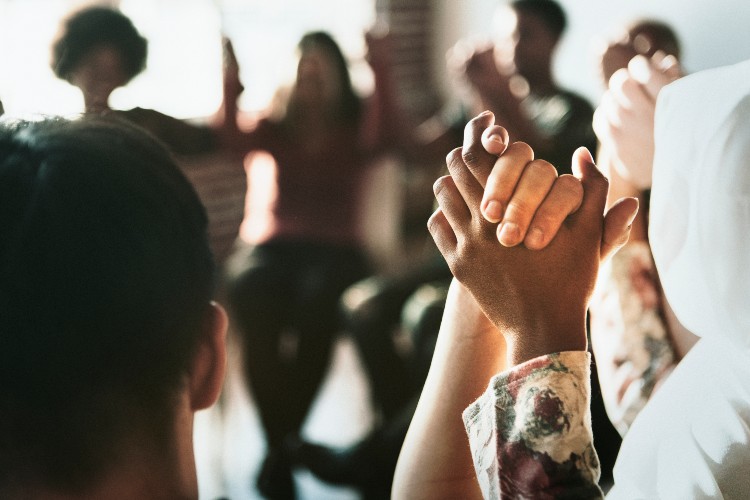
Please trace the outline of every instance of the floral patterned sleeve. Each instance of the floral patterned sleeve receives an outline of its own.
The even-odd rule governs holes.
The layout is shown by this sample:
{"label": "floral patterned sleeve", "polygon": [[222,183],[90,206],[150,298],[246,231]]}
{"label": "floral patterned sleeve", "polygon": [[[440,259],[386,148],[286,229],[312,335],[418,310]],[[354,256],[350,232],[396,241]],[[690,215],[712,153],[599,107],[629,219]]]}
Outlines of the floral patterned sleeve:
{"label": "floral patterned sleeve", "polygon": [[660,289],[650,249],[646,242],[632,242],[624,247],[601,269],[597,289],[591,304],[591,340],[605,406],[610,419],[619,432],[624,435],[653,392],[672,370],[675,364],[675,355],[662,313]]}
{"label": "floral patterned sleeve", "polygon": [[519,498],[555,499],[560,498],[599,498],[603,496],[597,484],[600,472],[598,458],[593,446],[590,416],[590,353],[581,351],[556,353],[536,358],[493,377],[488,388],[480,398],[465,410],[463,415],[477,476],[484,499]]}

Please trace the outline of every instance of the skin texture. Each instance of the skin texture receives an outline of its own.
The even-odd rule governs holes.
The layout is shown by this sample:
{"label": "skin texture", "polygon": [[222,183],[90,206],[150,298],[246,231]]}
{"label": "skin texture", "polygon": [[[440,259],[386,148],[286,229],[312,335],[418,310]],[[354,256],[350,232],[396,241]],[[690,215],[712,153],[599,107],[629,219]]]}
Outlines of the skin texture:
{"label": "skin texture", "polygon": [[[609,226],[595,220],[603,214],[608,184],[585,149],[577,151],[573,159],[574,171],[579,172],[580,180],[572,176],[557,176],[553,167],[544,161],[534,159],[532,149],[524,143],[514,143],[506,149],[501,144],[506,135],[495,125],[492,113],[484,113],[467,124],[464,148],[455,150],[448,156],[448,167],[451,174],[438,180],[434,187],[440,208],[430,220],[428,227],[457,279],[470,290],[488,317],[505,335],[512,356],[519,355],[518,362],[543,354],[567,350],[585,350],[585,310],[596,277],[600,257],[623,243],[627,237],[621,230],[630,224],[636,208],[635,200],[626,201],[626,206],[615,209]],[[480,204],[486,207],[493,204],[506,208],[499,224],[492,222],[479,210]],[[555,282],[555,289],[539,291],[539,283]],[[548,248],[542,252],[528,252],[529,245],[534,249]],[[488,152],[488,148],[502,153],[499,158]],[[512,248],[524,241],[529,244],[519,248]],[[497,239],[504,247],[497,248]]]}
{"label": "skin texture", "polygon": [[[503,140],[508,134],[494,125],[494,115],[485,112],[466,126],[464,146],[447,156],[451,176],[438,179],[435,189],[440,206],[427,225],[456,277],[452,283],[430,372],[404,444],[394,478],[392,498],[481,498],[460,413],[483,392],[489,379],[502,370],[536,356],[562,349],[585,349],[585,305],[591,290],[600,258],[605,258],[627,241],[629,225],[637,209],[637,199],[627,198],[618,203],[604,216],[607,181],[596,168],[585,150],[577,152],[574,161],[583,192],[580,208],[564,220],[557,235],[551,235],[545,250],[531,250],[522,245],[505,247],[497,241],[497,224],[486,220],[479,207],[484,193],[503,191],[493,180],[501,177],[492,168],[506,168],[508,162],[500,163],[497,155],[487,151],[507,152]],[[544,198],[539,206],[529,205],[534,213],[559,203],[570,204],[582,195],[578,188],[567,188],[562,184],[562,197]],[[512,190],[509,199],[495,200],[504,204],[527,202],[523,193]],[[524,172],[516,163],[529,164],[529,157],[523,157],[511,165]],[[558,179],[552,183],[550,191],[556,190]]]}

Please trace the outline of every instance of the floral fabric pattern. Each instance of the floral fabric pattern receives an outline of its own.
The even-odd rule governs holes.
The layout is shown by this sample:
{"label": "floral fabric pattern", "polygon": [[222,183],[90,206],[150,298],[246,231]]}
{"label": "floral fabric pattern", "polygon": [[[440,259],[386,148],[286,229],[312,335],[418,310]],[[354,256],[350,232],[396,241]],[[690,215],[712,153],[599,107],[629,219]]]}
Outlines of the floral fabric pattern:
{"label": "floral fabric pattern", "polygon": [[602,493],[597,484],[600,472],[598,458],[594,449],[590,417],[590,355],[585,352],[564,352],[536,358],[494,377],[483,395],[465,410],[463,417],[481,490],[485,499],[514,498],[554,499],[559,498],[602,498]]}
{"label": "floral fabric pattern", "polygon": [[671,372],[675,364],[675,356],[663,315],[659,283],[649,246],[646,242],[632,242],[624,247],[601,269],[597,289],[591,304],[591,339],[605,405],[610,419],[621,435],[625,434],[656,388]]}

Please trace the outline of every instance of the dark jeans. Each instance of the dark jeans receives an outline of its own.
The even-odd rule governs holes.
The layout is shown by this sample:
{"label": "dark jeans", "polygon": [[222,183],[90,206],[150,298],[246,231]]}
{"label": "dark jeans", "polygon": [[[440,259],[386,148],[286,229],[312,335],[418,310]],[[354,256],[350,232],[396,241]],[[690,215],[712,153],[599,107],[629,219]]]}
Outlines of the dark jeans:
{"label": "dark jeans", "polygon": [[337,334],[341,329],[339,302],[341,294],[349,285],[367,275],[368,266],[362,250],[355,247],[328,245],[302,241],[276,242],[251,247],[246,245],[236,250],[228,265],[228,299],[233,321],[242,339],[245,375],[258,409],[270,448],[279,447],[287,435],[298,434],[329,366],[331,351]]}
{"label": "dark jeans", "polygon": [[[346,328],[358,348],[369,383],[374,406],[380,411],[383,419],[387,421],[397,416],[416,394],[421,390],[431,358],[444,304],[445,296],[424,300],[414,296],[418,290],[431,289],[427,284],[440,280],[449,282],[451,273],[441,256],[397,276],[383,277],[371,277],[354,285],[346,293],[343,307],[346,320]],[[402,330],[408,335],[412,349],[406,357],[397,351],[393,336],[395,330]],[[410,318],[404,318],[405,309],[411,309]],[[428,314],[428,310],[437,307],[437,314]],[[437,320],[430,323],[426,319],[437,315]]]}

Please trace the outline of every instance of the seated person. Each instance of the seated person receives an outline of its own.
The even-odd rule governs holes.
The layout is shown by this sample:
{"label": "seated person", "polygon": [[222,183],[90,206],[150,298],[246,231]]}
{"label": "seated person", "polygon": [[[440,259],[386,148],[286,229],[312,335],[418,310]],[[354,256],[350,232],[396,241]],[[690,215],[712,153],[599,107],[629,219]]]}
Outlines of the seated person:
{"label": "seated person", "polygon": [[[617,204],[603,217],[607,183],[584,150],[573,158],[583,186],[540,174],[551,167],[532,161],[528,145],[488,148],[501,155],[496,161],[485,152],[470,172],[457,149],[448,159],[452,178],[442,178],[435,187],[441,208],[430,221],[431,232],[457,278],[449,304],[429,377],[405,444],[394,481],[394,496],[413,498],[502,496],[599,498],[598,463],[590,433],[588,371],[584,317],[600,260],[625,242],[637,203],[631,197]],[[614,498],[745,498],[750,492],[750,478],[744,473],[750,466],[750,388],[746,260],[750,252],[744,233],[750,225],[746,208],[750,191],[745,163],[750,137],[746,119],[750,98],[750,61],[685,78],[663,91],[658,105],[652,206],[651,243],[666,295],[680,321],[701,338],[641,412],[626,436],[615,469]],[[498,371],[487,391],[463,413],[472,454],[460,437],[464,430],[455,420],[458,408],[475,397],[490,373]],[[464,147],[465,156],[477,158],[481,130],[491,124],[485,115],[470,125],[476,131]],[[508,205],[499,229],[481,214],[489,198]],[[549,207],[557,205],[574,214],[563,220],[549,216]],[[563,303],[548,300],[561,286],[565,291]],[[479,482],[473,482],[467,467],[471,454]],[[502,246],[494,243],[493,233],[499,233]],[[483,180],[489,186],[482,201]]]}
{"label": "seated person", "polygon": [[29,498],[198,498],[193,448],[193,416],[196,411],[211,406],[218,397],[224,376],[226,313],[213,300],[214,267],[206,236],[207,218],[198,198],[165,149],[145,133],[120,120],[91,117],[71,122],[60,120],[0,125],[0,380],[0,497],[6,499]]}
{"label": "seated person", "polygon": [[[448,54],[448,65],[468,87],[469,98],[466,104],[470,117],[482,110],[491,110],[500,122],[504,123],[513,141],[521,140],[531,145],[540,156],[548,159],[563,173],[569,173],[568,160],[576,148],[583,145],[593,149],[597,141],[591,126],[593,111],[591,104],[581,96],[560,86],[556,80],[553,69],[555,53],[565,34],[568,23],[566,13],[558,2],[551,0],[516,0],[500,3],[494,14],[494,30],[492,44],[481,46],[462,40]],[[441,120],[433,119],[421,127],[424,137],[443,145],[455,135],[455,131],[439,125]],[[463,128],[466,118],[460,120],[459,130]],[[451,141],[447,150],[456,145]]]}
{"label": "seated person", "polygon": [[[344,294],[342,300],[346,328],[358,349],[370,386],[371,399],[377,415],[374,427],[359,441],[349,446],[336,448],[300,440],[289,440],[289,451],[295,464],[304,466],[319,478],[329,483],[354,487],[361,493],[364,500],[389,498],[393,475],[401,448],[430,365],[450,280],[450,272],[441,256],[439,260],[393,278],[375,276],[352,285]],[[423,283],[429,276],[434,279]]]}

